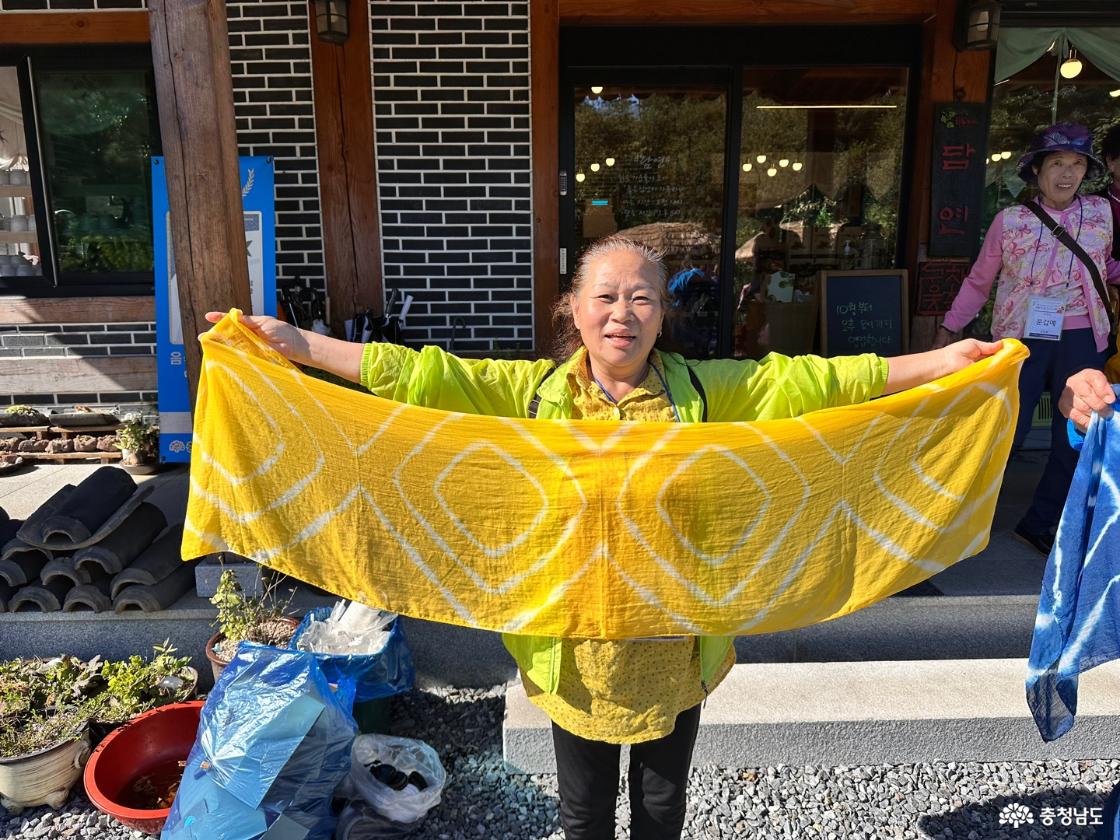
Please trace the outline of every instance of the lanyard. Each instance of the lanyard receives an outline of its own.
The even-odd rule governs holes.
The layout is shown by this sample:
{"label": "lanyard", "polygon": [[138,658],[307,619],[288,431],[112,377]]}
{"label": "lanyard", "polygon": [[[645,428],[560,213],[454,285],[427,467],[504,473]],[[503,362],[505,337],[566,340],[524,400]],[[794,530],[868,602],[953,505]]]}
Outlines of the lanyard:
{"label": "lanyard", "polygon": [[[657,376],[664,389],[666,396],[670,403],[676,422],[682,422],[679,412],[672,395],[671,391],[665,378],[656,365],[650,362],[650,366]],[[590,369],[590,363],[588,368],[593,380],[598,386],[606,398],[613,404],[617,406],[618,402],[602,384]]]}

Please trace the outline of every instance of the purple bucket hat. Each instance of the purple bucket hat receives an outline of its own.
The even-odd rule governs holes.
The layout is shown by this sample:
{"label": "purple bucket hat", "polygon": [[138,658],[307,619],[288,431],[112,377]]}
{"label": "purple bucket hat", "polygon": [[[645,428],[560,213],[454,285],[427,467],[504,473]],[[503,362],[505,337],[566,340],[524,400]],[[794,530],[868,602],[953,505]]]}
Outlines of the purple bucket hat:
{"label": "purple bucket hat", "polygon": [[1037,177],[1031,167],[1037,157],[1048,152],[1067,151],[1082,154],[1089,160],[1086,178],[1093,178],[1103,172],[1105,168],[1101,160],[1093,154],[1091,133],[1084,125],[1067,122],[1060,122],[1051,126],[1035,137],[1028,152],[1020,158],[1017,164],[1020,178],[1029,183],[1035,182]]}

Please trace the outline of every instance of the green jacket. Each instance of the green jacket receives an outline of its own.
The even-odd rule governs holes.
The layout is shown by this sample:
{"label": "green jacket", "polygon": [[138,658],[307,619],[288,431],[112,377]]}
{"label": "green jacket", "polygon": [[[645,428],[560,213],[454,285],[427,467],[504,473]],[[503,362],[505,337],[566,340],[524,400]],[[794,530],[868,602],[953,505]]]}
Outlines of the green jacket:
{"label": "green jacket", "polygon": [[[772,353],[761,361],[721,359],[688,362],[676,353],[659,353],[669,388],[683,422],[701,422],[706,401],[709,422],[783,419],[825,408],[863,402],[881,394],[887,378],[887,361],[871,354],[828,359],[812,356],[787,357]],[[527,417],[533,396],[539,396],[537,416],[543,420],[571,417],[573,399],[568,384],[568,370],[580,353],[558,367],[552,361],[464,360],[431,345],[418,351],[396,345],[375,343],[366,346],[361,365],[361,384],[380,397],[444,410],[498,416]],[[503,641],[523,672],[541,689],[554,694],[559,681],[561,646],[559,638],[504,634]],[[701,679],[706,685],[726,655],[733,639],[726,637],[700,637]],[[693,385],[687,368],[691,366],[705,392],[703,399]]]}

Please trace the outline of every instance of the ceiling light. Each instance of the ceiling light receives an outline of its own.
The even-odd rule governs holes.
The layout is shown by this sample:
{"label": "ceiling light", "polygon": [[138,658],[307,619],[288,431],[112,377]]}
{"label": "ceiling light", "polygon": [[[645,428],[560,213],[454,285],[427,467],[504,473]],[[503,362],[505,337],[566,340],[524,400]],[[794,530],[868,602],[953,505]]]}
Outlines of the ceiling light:
{"label": "ceiling light", "polygon": [[778,165],[783,168],[787,167],[790,162],[788,159],[783,158],[778,161]]}
{"label": "ceiling light", "polygon": [[1120,88],[1119,88],[1109,91],[1109,96],[1113,98],[1120,98]]}
{"label": "ceiling light", "polygon": [[753,166],[750,162],[742,164],[742,170],[745,172],[749,172],[752,170]]}
{"label": "ceiling light", "polygon": [[792,165],[792,169],[795,171],[799,171],[803,168],[803,164],[800,162],[794,162]]}
{"label": "ceiling light", "polygon": [[1001,159],[1006,160],[1011,158],[1013,152],[1007,151],[1001,151],[1000,154]]}
{"label": "ceiling light", "polygon": [[777,170],[775,167],[771,167],[767,169],[767,175],[771,177],[775,176],[777,174]]}
{"label": "ceiling light", "polygon": [[592,94],[597,95],[601,94],[604,90],[603,86],[591,86],[590,89]]}
{"label": "ceiling light", "polygon": [[614,157],[605,157],[605,163],[607,167],[612,167],[616,162]]}
{"label": "ceiling light", "polygon": [[1061,64],[1059,70],[1061,77],[1068,79],[1074,79],[1082,72],[1083,64],[1077,56],[1076,50],[1071,48],[1066,59]]}
{"label": "ceiling light", "polygon": [[997,162],[1001,160],[1001,155],[1000,153],[996,153],[990,156],[991,163],[992,162]]}
{"label": "ceiling light", "polygon": [[575,177],[576,181],[581,183],[586,180],[586,175],[582,172],[578,172]]}
{"label": "ceiling light", "polygon": [[601,168],[599,162],[595,162],[590,164],[589,169],[593,172],[598,172]]}
{"label": "ceiling light", "polygon": [[756,161],[761,164],[766,162],[767,158],[766,154],[761,154],[756,157]]}

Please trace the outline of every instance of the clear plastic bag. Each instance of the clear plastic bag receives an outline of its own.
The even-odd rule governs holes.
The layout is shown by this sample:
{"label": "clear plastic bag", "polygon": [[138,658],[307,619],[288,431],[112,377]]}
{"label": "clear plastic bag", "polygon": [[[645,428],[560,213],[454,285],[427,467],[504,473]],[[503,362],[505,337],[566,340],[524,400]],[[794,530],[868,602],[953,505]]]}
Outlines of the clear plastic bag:
{"label": "clear plastic bag", "polygon": [[[386,735],[368,734],[355,737],[351,753],[351,770],[348,779],[350,791],[384,817],[397,823],[414,824],[425,816],[430,809],[439,803],[446,780],[446,773],[434,749],[422,741]],[[373,772],[376,765],[389,766],[405,777],[418,773],[425,785],[422,789],[411,783],[406,784],[399,790],[382,781]]]}
{"label": "clear plastic bag", "polygon": [[[359,703],[385,698],[409,690],[413,685],[415,673],[410,651],[401,621],[393,620],[388,628],[388,635],[378,653],[369,654],[352,654],[312,653],[329,681],[351,680],[355,686],[355,700]],[[332,613],[331,608],[321,607],[307,612],[288,646],[293,649],[302,649],[304,635],[313,625],[328,621]]]}

